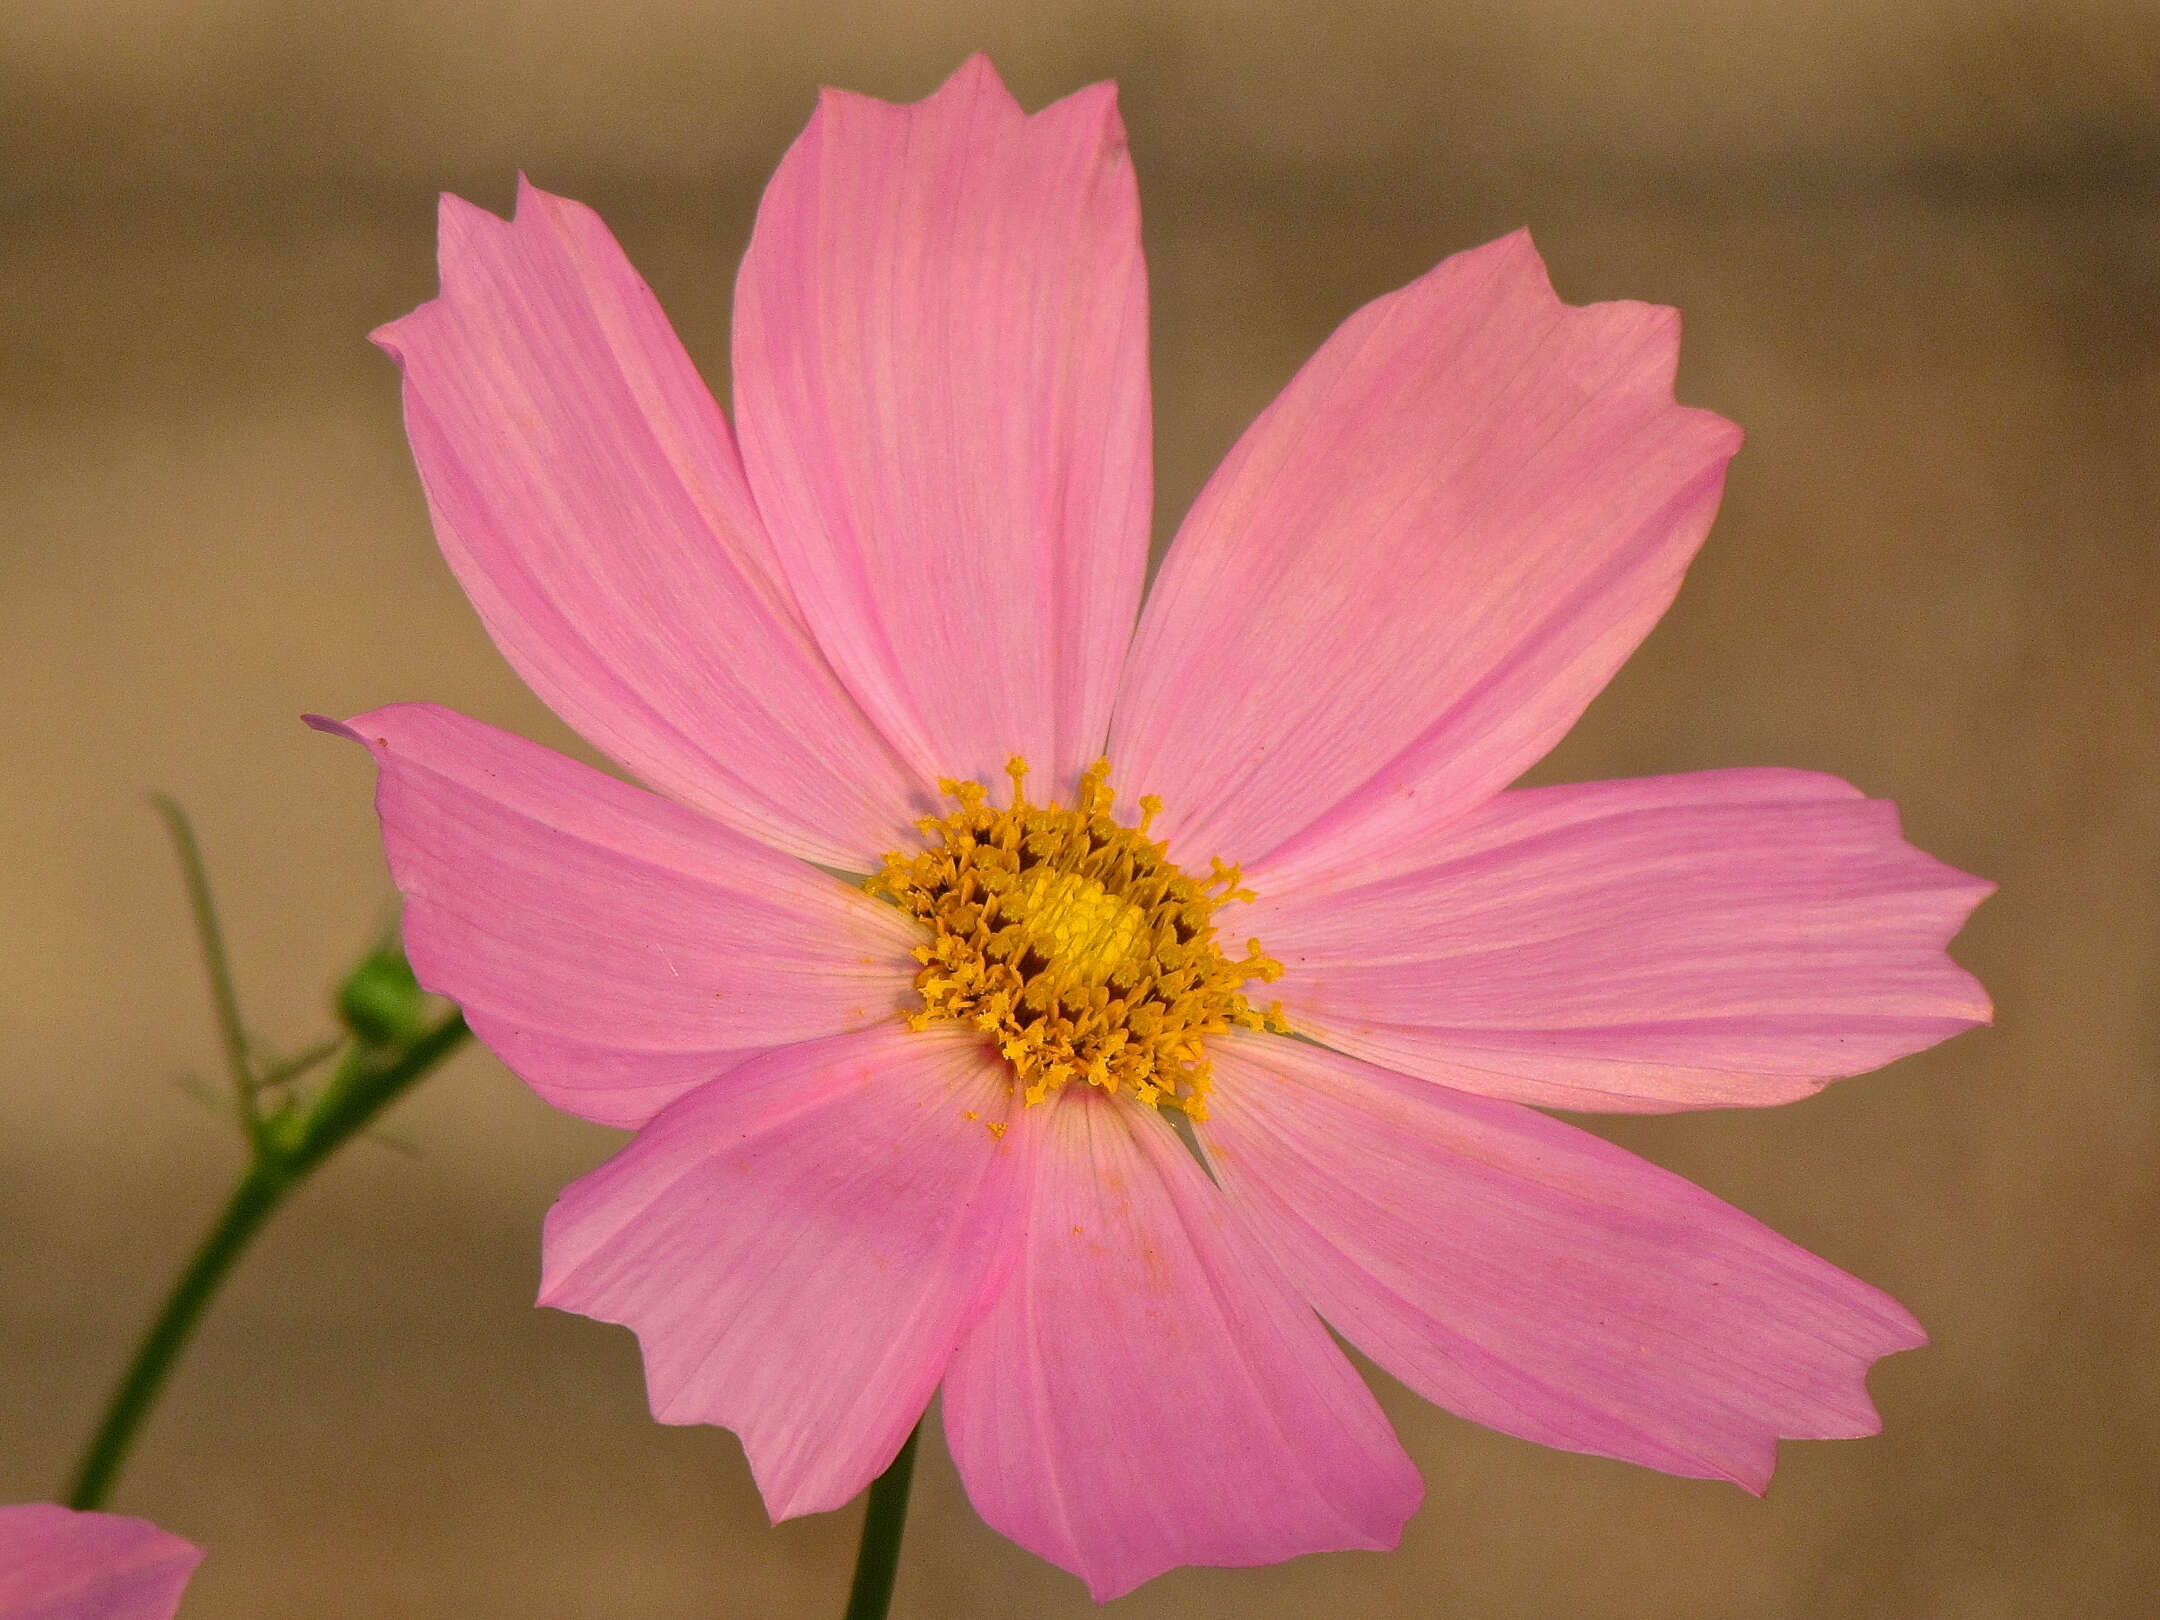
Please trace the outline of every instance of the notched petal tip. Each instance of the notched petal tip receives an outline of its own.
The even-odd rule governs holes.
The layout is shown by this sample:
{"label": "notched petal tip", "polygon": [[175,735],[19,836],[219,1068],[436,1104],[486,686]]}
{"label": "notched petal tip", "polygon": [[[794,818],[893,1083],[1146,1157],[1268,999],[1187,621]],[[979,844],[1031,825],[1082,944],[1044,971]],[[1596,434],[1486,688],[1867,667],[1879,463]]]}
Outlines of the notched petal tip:
{"label": "notched petal tip", "polygon": [[[1578,304],[1565,299],[1553,285],[1549,267],[1535,243],[1530,227],[1525,226],[1455,257],[1473,262],[1488,256],[1498,261],[1497,276],[1511,277],[1543,291],[1546,301],[1568,320],[1582,324],[1585,331],[1600,323],[1615,328],[1611,341],[1619,342],[1618,328],[1635,327],[1635,343],[1656,362],[1638,366],[1634,380],[1637,387],[1655,391],[1695,427],[1713,430],[1726,441],[1720,459],[1728,461],[1744,444],[1745,430],[1716,411],[1680,404],[1675,393],[1684,315],[1678,307],[1634,299],[1595,300]],[[1448,260],[1427,275],[1431,277],[1447,268]]]}
{"label": "notched petal tip", "polygon": [[[445,191],[438,200],[438,249],[439,299],[454,295],[465,281],[471,245],[484,236],[513,234],[517,228],[516,218],[506,219],[486,207]],[[520,202],[523,198],[524,181],[520,175]]]}
{"label": "notched petal tip", "polygon": [[[505,230],[515,229],[513,224],[483,207],[447,191],[437,194],[438,293],[403,316],[377,326],[368,333],[368,341],[388,355],[403,372],[413,340],[420,329],[434,319],[439,306],[456,294],[463,279],[466,243],[490,227]],[[528,183],[521,170],[519,180],[521,201]]]}
{"label": "notched petal tip", "polygon": [[540,188],[521,168],[517,174],[515,198],[509,218],[449,191],[439,193],[437,215],[438,291],[436,297],[417,306],[410,314],[376,328],[369,339],[401,360],[400,339],[409,325],[426,320],[437,307],[470,297],[485,301],[491,294],[490,280],[498,274],[489,256],[479,251],[483,241],[509,239],[537,232],[560,236],[582,221],[605,230],[594,211],[578,201]]}
{"label": "notched petal tip", "polygon": [[1017,106],[1016,101],[987,52],[978,50],[972,53],[950,74],[935,94],[940,95],[973,91],[991,90]]}
{"label": "notched petal tip", "polygon": [[896,102],[839,87],[820,86],[818,104],[810,122],[813,129],[831,115],[903,116],[913,111],[946,103],[982,100],[1015,122],[1027,116],[986,53],[978,51],[970,55],[932,92],[911,102]]}
{"label": "notched petal tip", "polygon": [[1118,89],[1114,80],[1102,80],[1086,85],[1031,114],[1017,99],[988,54],[980,51],[971,54],[932,92],[912,102],[895,102],[834,86],[821,86],[813,126],[830,110],[843,114],[902,115],[946,103],[975,101],[994,111],[1001,122],[1015,125],[1030,122],[1058,109],[1083,109],[1094,112],[1108,124],[1109,147],[1122,151],[1127,141],[1118,111]]}
{"label": "notched petal tip", "polygon": [[566,235],[580,227],[605,231],[606,227],[597,211],[580,200],[542,188],[532,181],[526,171],[520,169],[517,174],[513,213],[505,222],[485,210],[476,210],[487,215],[488,220],[513,232],[523,229],[547,230],[558,235]]}
{"label": "notched petal tip", "polygon": [[1886,1295],[1885,1299],[1897,1309],[1900,1319],[1889,1334],[1887,1347],[1880,1352],[1877,1359],[1904,1352],[1932,1347],[1932,1336],[1910,1311]]}
{"label": "notched petal tip", "polygon": [[1890,833],[1913,872],[1912,888],[1916,895],[1925,893],[1933,906],[1935,946],[1958,977],[1963,1003],[1946,1002],[1945,1013],[1968,1028],[1991,1026],[1995,1021],[1995,1003],[1980,980],[1947,952],[1979,907],[1996,894],[2001,886],[1994,880],[1966,872],[1912,843],[1905,833],[1903,820],[1894,800],[1870,800],[1885,809]]}
{"label": "notched petal tip", "polygon": [[1007,122],[1023,122],[1030,117],[986,52],[976,51],[968,56],[933,93],[914,105],[927,105],[947,100],[983,102]]}
{"label": "notched petal tip", "polygon": [[1455,256],[1470,260],[1487,257],[1509,261],[1528,268],[1556,303],[1560,301],[1552,285],[1549,270],[1535,241],[1531,227],[1525,224],[1483,244],[1464,250]]}

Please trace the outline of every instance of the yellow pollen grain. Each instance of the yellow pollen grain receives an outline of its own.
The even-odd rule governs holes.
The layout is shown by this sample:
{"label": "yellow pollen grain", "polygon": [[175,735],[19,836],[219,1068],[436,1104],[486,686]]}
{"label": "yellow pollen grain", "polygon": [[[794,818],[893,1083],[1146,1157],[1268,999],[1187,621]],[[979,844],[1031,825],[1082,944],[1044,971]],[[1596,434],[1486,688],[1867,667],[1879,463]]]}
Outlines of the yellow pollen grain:
{"label": "yellow pollen grain", "polygon": [[959,808],[918,822],[926,848],[889,854],[866,888],[924,923],[928,937],[915,951],[923,1006],[909,1021],[919,1029],[949,1019],[992,1038],[1030,1105],[1077,1081],[1204,1119],[1209,1078],[1204,1040],[1231,1027],[1283,1029],[1279,1004],[1257,1010],[1242,992],[1245,982],[1278,978],[1282,968],[1251,940],[1242,958],[1228,958],[1216,942],[1212,914],[1226,902],[1251,899],[1236,868],[1215,859],[1206,878],[1188,877],[1146,833],[1161,803],[1144,797],[1137,827],[1114,821],[1107,760],[1084,772],[1074,806],[1029,804],[1024,791],[1027,766],[1017,757],[1008,764],[1013,802],[996,810],[979,782],[940,783]]}

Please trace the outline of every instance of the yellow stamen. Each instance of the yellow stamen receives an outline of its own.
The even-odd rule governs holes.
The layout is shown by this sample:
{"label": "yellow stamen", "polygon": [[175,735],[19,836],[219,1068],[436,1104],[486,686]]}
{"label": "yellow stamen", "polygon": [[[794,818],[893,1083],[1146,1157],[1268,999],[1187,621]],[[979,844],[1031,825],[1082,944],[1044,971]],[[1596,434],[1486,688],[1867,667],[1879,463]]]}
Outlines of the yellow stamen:
{"label": "yellow stamen", "polygon": [[1253,939],[1241,959],[1227,959],[1215,941],[1212,914],[1227,901],[1252,899],[1237,868],[1215,859],[1205,880],[1188,877],[1146,833],[1162,804],[1148,795],[1136,828],[1114,822],[1106,759],[1083,773],[1075,806],[1030,805],[1024,793],[1027,764],[1016,756],[1008,765],[1013,803],[998,811],[979,782],[940,783],[959,809],[918,822],[929,848],[889,854],[867,888],[926,924],[930,938],[915,951],[923,1008],[909,1020],[918,1029],[948,1018],[993,1038],[1029,1104],[1077,1081],[1204,1119],[1209,1078],[1204,1039],[1232,1027],[1284,1029],[1279,1004],[1256,1011],[1240,989],[1247,980],[1273,981],[1283,970]]}

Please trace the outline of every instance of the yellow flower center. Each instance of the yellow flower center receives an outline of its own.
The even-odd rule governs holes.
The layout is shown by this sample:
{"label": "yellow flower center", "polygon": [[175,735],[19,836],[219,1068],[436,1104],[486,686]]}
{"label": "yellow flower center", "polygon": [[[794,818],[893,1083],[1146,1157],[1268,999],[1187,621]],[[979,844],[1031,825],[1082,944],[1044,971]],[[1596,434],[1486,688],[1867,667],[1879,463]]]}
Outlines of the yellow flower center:
{"label": "yellow flower center", "polygon": [[1010,761],[1012,804],[995,810],[980,782],[940,782],[959,808],[918,822],[928,848],[888,854],[867,888],[925,924],[931,937],[914,951],[923,1006],[909,1021],[918,1030],[946,1018],[994,1038],[1030,1104],[1077,1080],[1204,1119],[1209,1078],[1204,1039],[1232,1027],[1284,1029],[1279,1003],[1257,1011],[1241,991],[1247,980],[1273,981],[1283,970],[1250,939],[1243,958],[1228,959],[1216,943],[1212,915],[1224,902],[1252,899],[1235,868],[1215,859],[1203,881],[1187,876],[1146,833],[1161,801],[1144,797],[1138,827],[1114,822],[1107,760],[1083,773],[1075,806],[1031,805],[1024,794],[1025,761]]}

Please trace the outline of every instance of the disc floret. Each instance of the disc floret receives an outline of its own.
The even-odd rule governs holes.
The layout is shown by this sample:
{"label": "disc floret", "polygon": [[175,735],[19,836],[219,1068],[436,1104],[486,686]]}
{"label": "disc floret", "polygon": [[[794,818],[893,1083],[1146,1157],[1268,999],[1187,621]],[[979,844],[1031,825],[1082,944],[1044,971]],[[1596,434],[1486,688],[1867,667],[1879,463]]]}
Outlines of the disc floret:
{"label": "disc floret", "polygon": [[1137,827],[1115,822],[1107,759],[1083,772],[1074,806],[1034,805],[1025,798],[1026,763],[1017,756],[1006,765],[1013,789],[1009,807],[993,808],[981,782],[940,781],[958,809],[918,821],[926,849],[888,854],[866,888],[926,924],[931,937],[914,951],[923,1006],[909,1020],[919,1030],[943,1018],[977,1030],[995,1040],[1030,1105],[1077,1081],[1204,1119],[1210,1078],[1204,1040],[1231,1027],[1284,1029],[1279,1002],[1257,1010],[1241,990],[1246,981],[1277,979],[1283,968],[1250,939],[1243,958],[1229,959],[1216,942],[1213,916],[1219,905],[1252,899],[1237,867],[1215,859],[1206,878],[1188,876],[1147,833],[1161,802],[1145,796]]}

